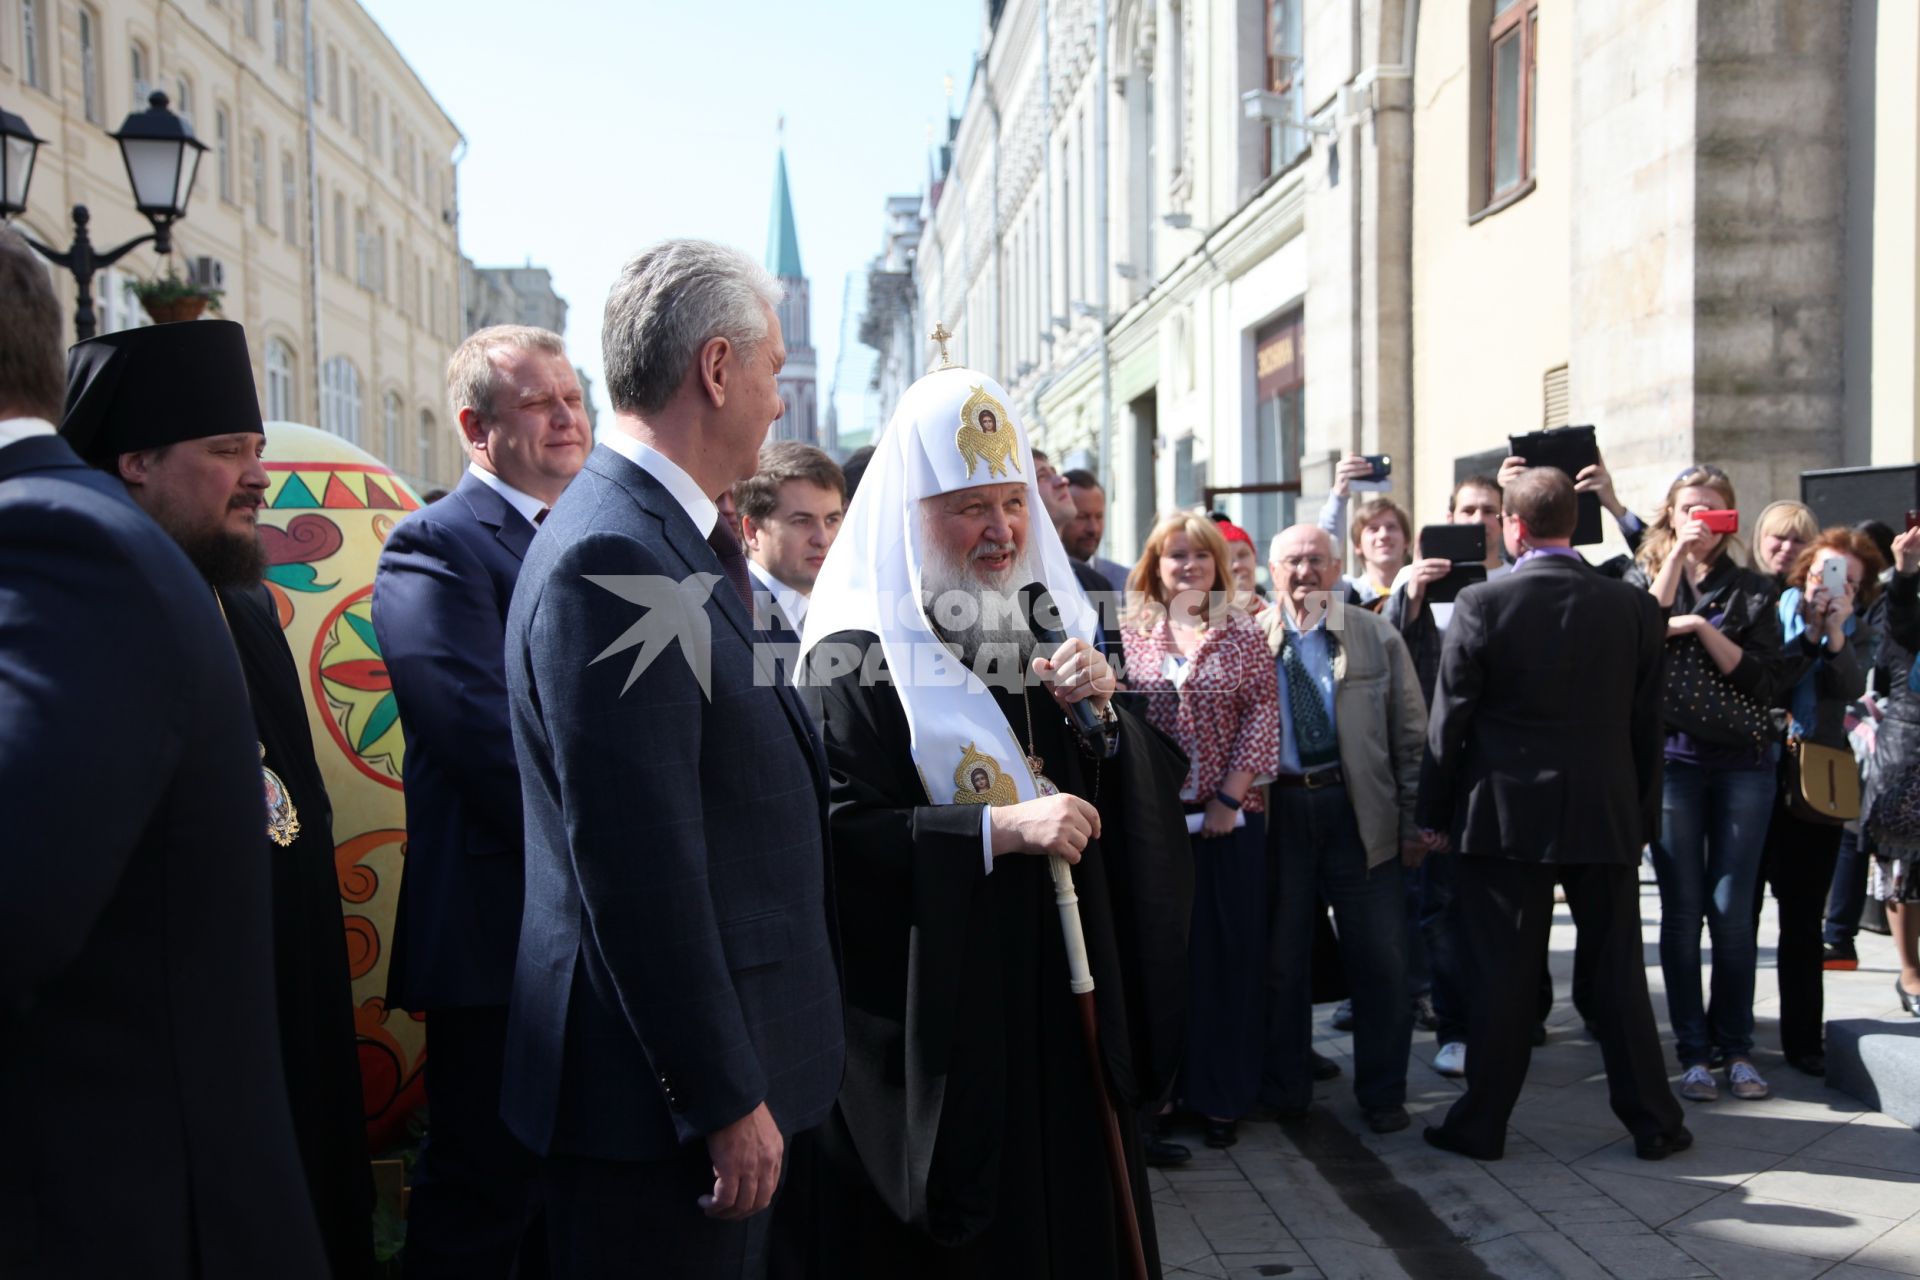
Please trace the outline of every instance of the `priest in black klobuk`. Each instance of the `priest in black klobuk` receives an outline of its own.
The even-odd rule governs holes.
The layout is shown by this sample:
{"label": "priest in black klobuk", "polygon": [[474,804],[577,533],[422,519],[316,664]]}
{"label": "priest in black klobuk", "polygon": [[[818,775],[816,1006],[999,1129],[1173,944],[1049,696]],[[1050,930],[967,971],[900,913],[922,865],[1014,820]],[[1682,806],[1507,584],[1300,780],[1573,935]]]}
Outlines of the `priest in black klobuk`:
{"label": "priest in black klobuk", "polygon": [[207,1009],[207,1018],[277,1018],[288,1094],[307,1182],[335,1278],[370,1275],[372,1192],[344,928],[331,833],[331,810],[314,751],[299,673],[263,579],[265,563],[255,521],[268,481],[259,460],[266,440],[243,326],[227,321],[196,321],[130,329],[79,343],[69,353],[67,400],[60,432],[87,463],[119,476],[133,498],[184,550],[215,595],[240,659],[260,745],[262,794],[260,856],[271,864],[277,1009]]}
{"label": "priest in black klobuk", "polygon": [[[805,626],[800,681],[822,726],[830,763],[834,878],[844,959],[848,1063],[835,1114],[796,1149],[782,1234],[810,1240],[812,1276],[1114,1277],[1128,1275],[1127,1202],[1143,1236],[1146,1274],[1159,1274],[1151,1211],[1132,1114],[1163,1094],[1181,1054],[1191,865],[1177,798],[1187,764],[1174,746],[1112,697],[1112,673],[1089,644],[1097,626],[1035,487],[1026,433],[999,383],[975,371],[945,365],[910,388],[881,440],[815,588]],[[1050,853],[1066,853],[1098,1026],[1096,1078],[1070,980],[1070,947]],[[1064,645],[1039,643],[1028,623],[1028,584],[1042,584],[1063,617]],[[1090,733],[1075,729],[1066,703],[1093,708]],[[1118,1105],[1114,1160],[1105,1146],[1109,1114]],[[1111,1164],[1126,1168],[1118,1197]]]}

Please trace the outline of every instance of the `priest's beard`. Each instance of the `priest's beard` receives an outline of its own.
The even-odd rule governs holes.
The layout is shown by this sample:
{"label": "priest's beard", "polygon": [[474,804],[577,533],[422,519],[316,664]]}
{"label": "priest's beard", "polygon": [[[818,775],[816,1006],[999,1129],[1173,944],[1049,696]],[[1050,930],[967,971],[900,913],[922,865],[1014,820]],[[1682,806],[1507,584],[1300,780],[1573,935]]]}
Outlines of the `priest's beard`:
{"label": "priest's beard", "polygon": [[1038,643],[1017,593],[1032,580],[1030,553],[1023,546],[1010,566],[989,582],[973,561],[1008,550],[1007,544],[980,545],[957,557],[943,550],[930,535],[922,543],[928,549],[921,576],[922,604],[934,630],[950,651],[987,683],[1012,688],[1023,687],[1026,673]]}
{"label": "priest's beard", "polygon": [[262,581],[267,565],[264,548],[257,533],[235,534],[224,525],[227,512],[241,506],[251,505],[258,509],[260,502],[243,497],[234,497],[218,519],[211,522],[196,520],[174,508],[163,506],[150,512],[154,518],[182,549],[206,581],[213,587],[254,587]]}

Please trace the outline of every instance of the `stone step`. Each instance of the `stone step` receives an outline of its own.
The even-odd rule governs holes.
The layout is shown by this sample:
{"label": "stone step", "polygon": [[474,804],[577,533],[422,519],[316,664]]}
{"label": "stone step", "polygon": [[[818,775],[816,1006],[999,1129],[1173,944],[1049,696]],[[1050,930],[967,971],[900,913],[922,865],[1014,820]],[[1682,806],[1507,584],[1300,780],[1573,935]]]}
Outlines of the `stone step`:
{"label": "stone step", "polygon": [[1914,1128],[1920,1130],[1920,1018],[1905,1016],[1896,1018],[1857,1018],[1829,1020],[1826,1025],[1827,1084]]}

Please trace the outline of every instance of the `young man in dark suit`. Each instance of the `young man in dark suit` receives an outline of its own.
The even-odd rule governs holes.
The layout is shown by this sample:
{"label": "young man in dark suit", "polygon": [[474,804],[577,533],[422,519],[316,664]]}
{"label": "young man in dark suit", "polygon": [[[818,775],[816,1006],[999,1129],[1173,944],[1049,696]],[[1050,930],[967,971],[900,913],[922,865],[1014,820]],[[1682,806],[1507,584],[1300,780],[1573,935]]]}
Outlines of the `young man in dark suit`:
{"label": "young man in dark suit", "polygon": [[0,1268],[6,1277],[127,1276],[245,1280],[261,1276],[322,1277],[328,1270],[289,1114],[275,1012],[271,893],[260,754],[241,670],[208,585],[169,536],[133,504],[119,481],[90,467],[55,432],[63,391],[59,312],[45,267],[17,234],[0,227],[0,815],[0,866],[0,1097]]}
{"label": "young man in dark suit", "polygon": [[625,266],[606,304],[603,348],[614,421],[535,538],[514,594],[505,640],[508,695],[526,816],[526,895],[510,1009],[503,1100],[508,1127],[543,1157],[543,1193],[555,1275],[755,1276],[764,1272],[770,1214],[789,1138],[827,1115],[843,1074],[842,1012],[828,900],[825,758],[807,711],[789,685],[757,682],[749,573],[736,536],[715,500],[756,469],[760,446],[782,407],[776,376],[784,358],[777,283],[744,254],[700,241],[664,241]]}
{"label": "young man in dark suit", "polygon": [[1577,515],[1574,484],[1558,470],[1540,467],[1517,476],[1504,491],[1503,535],[1516,570],[1460,594],[1446,638],[1433,703],[1419,802],[1420,826],[1439,846],[1455,849],[1454,902],[1476,996],[1471,1005],[1466,1093],[1426,1138],[1433,1146],[1486,1160],[1502,1156],[1506,1125],[1526,1075],[1556,876],[1564,886],[1584,947],[1591,947],[1598,1030],[1614,1112],[1631,1131],[1640,1157],[1657,1160],[1692,1145],[1666,1076],[1646,986],[1636,871],[1642,848],[1658,827],[1661,799],[1662,738],[1660,706],[1664,621],[1649,595],[1598,575],[1569,546]]}
{"label": "young man in dark suit", "polygon": [[395,528],[381,551],[372,614],[404,727],[408,842],[388,985],[388,1007],[424,1013],[429,1037],[426,1077],[430,1124],[412,1180],[406,1249],[410,1277],[506,1278],[522,1253],[520,1275],[545,1274],[545,1237],[535,1229],[537,1163],[500,1120],[501,1070],[525,873],[520,785],[509,720],[502,644],[512,592],[537,526],[583,463],[592,443],[581,388],[559,334],[527,326],[496,326],[473,333],[454,353],[447,370],[449,405],[470,452],[468,472],[447,499],[416,511]]}

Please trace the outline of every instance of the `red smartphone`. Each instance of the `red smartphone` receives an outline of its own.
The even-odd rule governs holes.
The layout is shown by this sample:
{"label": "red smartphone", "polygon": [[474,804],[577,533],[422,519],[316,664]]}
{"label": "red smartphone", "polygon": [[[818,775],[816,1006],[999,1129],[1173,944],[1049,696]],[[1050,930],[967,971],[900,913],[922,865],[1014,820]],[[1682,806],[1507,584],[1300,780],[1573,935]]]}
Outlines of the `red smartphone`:
{"label": "red smartphone", "polygon": [[1704,510],[1696,512],[1695,517],[1710,531],[1724,536],[1736,533],[1739,527],[1739,518],[1737,510],[1727,510]]}
{"label": "red smartphone", "polygon": [[1920,509],[1911,509],[1906,512],[1905,519],[1905,527],[1908,532],[1920,526]]}

